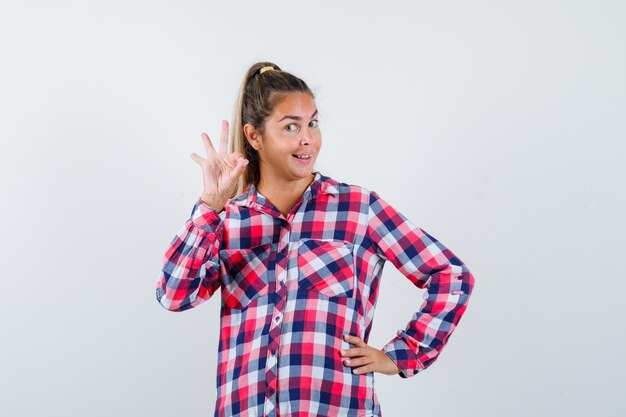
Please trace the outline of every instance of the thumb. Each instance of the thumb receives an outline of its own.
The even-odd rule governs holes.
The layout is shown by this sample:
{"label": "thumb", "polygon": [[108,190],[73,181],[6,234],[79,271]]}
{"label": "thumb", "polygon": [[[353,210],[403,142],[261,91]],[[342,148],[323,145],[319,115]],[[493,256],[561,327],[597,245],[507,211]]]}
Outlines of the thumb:
{"label": "thumb", "polygon": [[239,160],[238,158],[237,164],[234,168],[232,172],[232,177],[237,180],[242,174],[249,161],[248,160],[244,158],[240,158]]}

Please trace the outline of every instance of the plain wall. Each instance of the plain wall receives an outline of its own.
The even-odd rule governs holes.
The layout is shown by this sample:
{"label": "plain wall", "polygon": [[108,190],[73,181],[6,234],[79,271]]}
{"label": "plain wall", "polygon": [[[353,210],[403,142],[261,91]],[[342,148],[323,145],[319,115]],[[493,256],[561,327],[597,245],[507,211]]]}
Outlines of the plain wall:
{"label": "plain wall", "polygon": [[[416,1],[412,2],[164,1],[1,1],[0,6],[0,185],[1,199],[0,416],[205,416],[213,414],[220,300],[213,299],[190,311],[172,314],[158,305],[154,292],[166,246],[188,217],[202,186],[200,169],[188,155],[203,152],[200,131],[218,139],[221,118],[229,119],[244,70],[256,60],[270,60],[305,79],[316,92],[324,143],[317,168],[339,180],[372,189],[455,252],[476,275],[476,287],[467,312],[435,365],[409,380],[377,374],[376,388],[385,417],[422,416],[624,416],[625,335],[623,299],[626,288],[622,256],[626,223],[625,166],[626,63],[624,46],[626,6],[621,1]],[[405,325],[422,302],[421,293],[387,263],[370,344],[380,348]]]}

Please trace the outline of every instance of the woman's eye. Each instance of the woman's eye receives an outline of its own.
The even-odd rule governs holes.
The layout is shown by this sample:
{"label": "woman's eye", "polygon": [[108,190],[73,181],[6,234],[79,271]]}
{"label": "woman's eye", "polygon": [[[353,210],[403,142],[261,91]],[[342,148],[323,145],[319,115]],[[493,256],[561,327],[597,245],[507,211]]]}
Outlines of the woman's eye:
{"label": "woman's eye", "polygon": [[309,122],[309,127],[314,128],[318,126],[318,120],[313,120]]}
{"label": "woman's eye", "polygon": [[287,130],[289,132],[293,132],[297,131],[297,127],[296,124],[292,123],[285,126],[285,130]]}

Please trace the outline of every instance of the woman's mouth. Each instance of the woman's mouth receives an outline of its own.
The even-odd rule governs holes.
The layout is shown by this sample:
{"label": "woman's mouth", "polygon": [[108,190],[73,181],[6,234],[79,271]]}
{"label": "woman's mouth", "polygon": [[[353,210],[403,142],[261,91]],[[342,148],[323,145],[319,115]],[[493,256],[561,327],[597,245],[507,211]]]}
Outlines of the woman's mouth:
{"label": "woman's mouth", "polygon": [[312,155],[310,154],[299,154],[301,155],[296,154],[292,154],[292,156],[296,159],[299,164],[304,165],[308,165],[312,160]]}

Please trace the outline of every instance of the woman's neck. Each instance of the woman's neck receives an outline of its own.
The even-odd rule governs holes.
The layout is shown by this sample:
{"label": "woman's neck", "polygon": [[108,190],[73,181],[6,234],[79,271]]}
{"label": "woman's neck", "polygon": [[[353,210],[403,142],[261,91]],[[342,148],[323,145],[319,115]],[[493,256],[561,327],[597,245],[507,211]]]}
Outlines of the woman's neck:
{"label": "woman's neck", "polygon": [[293,206],[302,196],[307,187],[314,181],[315,173],[312,174],[300,180],[292,181],[286,181],[282,179],[275,178],[264,181],[264,177],[262,176],[257,187],[258,192],[262,194],[267,199],[280,210],[282,214],[286,217]]}

